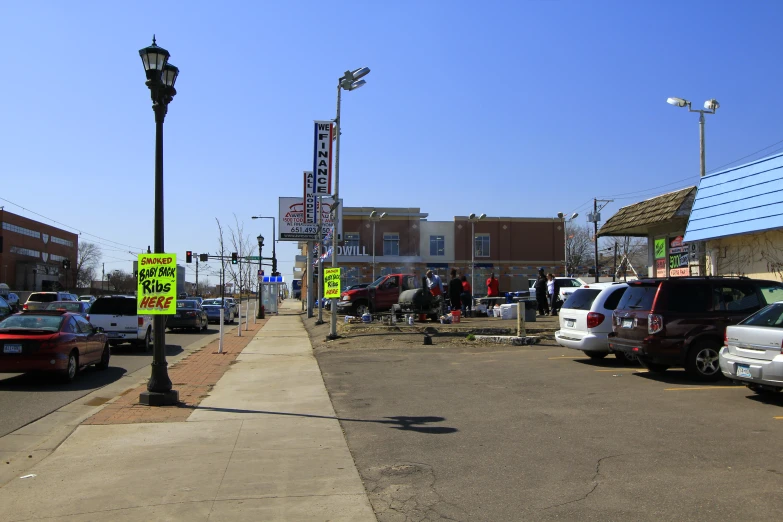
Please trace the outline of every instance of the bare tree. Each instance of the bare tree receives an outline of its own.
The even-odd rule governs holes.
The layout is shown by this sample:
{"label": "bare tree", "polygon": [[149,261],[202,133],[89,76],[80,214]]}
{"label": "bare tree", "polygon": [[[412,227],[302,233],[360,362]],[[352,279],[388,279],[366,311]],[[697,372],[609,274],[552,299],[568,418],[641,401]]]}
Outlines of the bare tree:
{"label": "bare tree", "polygon": [[78,288],[90,288],[92,282],[95,278],[97,274],[97,268],[102,255],[100,248],[95,244],[87,242],[78,242],[77,260],[74,269],[74,279]]}
{"label": "bare tree", "polygon": [[575,273],[579,271],[579,267],[586,266],[592,266],[594,263],[594,247],[592,239],[593,235],[593,231],[590,225],[585,224],[581,225],[567,221],[565,230],[566,236],[566,258],[568,273]]}
{"label": "bare tree", "polygon": [[115,270],[106,275],[109,287],[114,291],[120,293],[133,293],[136,289],[136,279],[133,274],[127,273],[121,270]]}
{"label": "bare tree", "polygon": [[230,275],[235,287],[239,289],[240,294],[249,288],[253,288],[251,282],[251,278],[255,272],[254,268],[255,264],[244,260],[244,258],[254,255],[256,246],[253,242],[253,238],[244,232],[244,224],[238,221],[236,214],[234,214],[236,229],[229,227],[231,244],[234,252],[238,252],[239,262],[237,265],[229,264],[228,266]]}

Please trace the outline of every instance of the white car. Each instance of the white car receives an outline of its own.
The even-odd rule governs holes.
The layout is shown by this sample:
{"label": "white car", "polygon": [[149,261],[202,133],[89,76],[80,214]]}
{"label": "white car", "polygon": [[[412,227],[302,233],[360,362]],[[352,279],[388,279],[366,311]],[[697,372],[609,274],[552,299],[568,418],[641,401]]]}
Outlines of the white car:
{"label": "white car", "polygon": [[[563,305],[559,312],[560,330],[555,331],[555,338],[558,344],[567,348],[583,351],[588,356],[595,359],[605,358],[610,352],[608,344],[608,336],[612,331],[612,315],[628,285],[624,283],[595,283],[585,285],[574,290]],[[622,355],[615,356],[622,359]]]}
{"label": "white car", "polygon": [[783,390],[783,302],[777,302],[769,305],[741,321],[736,325],[727,327],[724,340],[725,346],[719,351],[719,360],[720,368],[724,376],[732,380],[741,382],[757,393],[775,393]]}

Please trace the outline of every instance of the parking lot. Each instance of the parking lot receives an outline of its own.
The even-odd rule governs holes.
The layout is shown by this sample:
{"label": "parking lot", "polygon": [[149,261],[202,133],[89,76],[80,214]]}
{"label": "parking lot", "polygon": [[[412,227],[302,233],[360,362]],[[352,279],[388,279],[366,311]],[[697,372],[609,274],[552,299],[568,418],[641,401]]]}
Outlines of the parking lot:
{"label": "parking lot", "polygon": [[434,337],[434,346],[422,346],[421,335],[371,333],[322,344],[324,332],[306,319],[326,383],[355,460],[379,520],[430,519],[477,520],[772,520],[783,508],[783,462],[781,452],[783,429],[783,400],[761,398],[745,388],[723,381],[713,384],[691,381],[677,368],[656,376],[637,367],[623,367],[612,356],[596,361],[547,341],[542,345],[519,347],[475,344],[461,339]]}

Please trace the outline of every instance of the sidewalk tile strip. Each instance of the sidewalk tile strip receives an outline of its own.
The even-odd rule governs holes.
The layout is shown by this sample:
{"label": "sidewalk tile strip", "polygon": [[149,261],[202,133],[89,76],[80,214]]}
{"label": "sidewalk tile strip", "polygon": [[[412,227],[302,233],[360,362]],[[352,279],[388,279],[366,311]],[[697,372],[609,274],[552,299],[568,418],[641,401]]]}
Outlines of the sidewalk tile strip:
{"label": "sidewalk tile strip", "polygon": [[235,331],[230,334],[224,334],[224,354],[217,354],[219,343],[217,339],[188,357],[169,367],[168,374],[173,384],[173,388],[179,392],[180,403],[176,406],[164,407],[150,407],[139,403],[139,394],[146,390],[146,385],[142,385],[120,396],[105,405],[103,409],[82,423],[94,425],[167,422],[183,422],[189,417],[193,410],[210,392],[212,388],[229,368],[242,350],[247,346],[254,336],[266,323],[269,319],[263,319],[248,325],[248,330],[242,330],[242,337],[237,337]]}

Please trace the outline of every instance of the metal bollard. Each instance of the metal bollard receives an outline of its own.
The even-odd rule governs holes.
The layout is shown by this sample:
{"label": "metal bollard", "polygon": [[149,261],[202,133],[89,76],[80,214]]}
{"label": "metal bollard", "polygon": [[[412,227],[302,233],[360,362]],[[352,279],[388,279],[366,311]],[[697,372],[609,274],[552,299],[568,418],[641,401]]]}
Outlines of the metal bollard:
{"label": "metal bollard", "polygon": [[525,314],[525,303],[522,301],[517,301],[517,337],[526,337]]}
{"label": "metal bollard", "polygon": [[221,306],[219,320],[219,348],[218,353],[223,354],[223,341],[224,319],[224,310]]}

